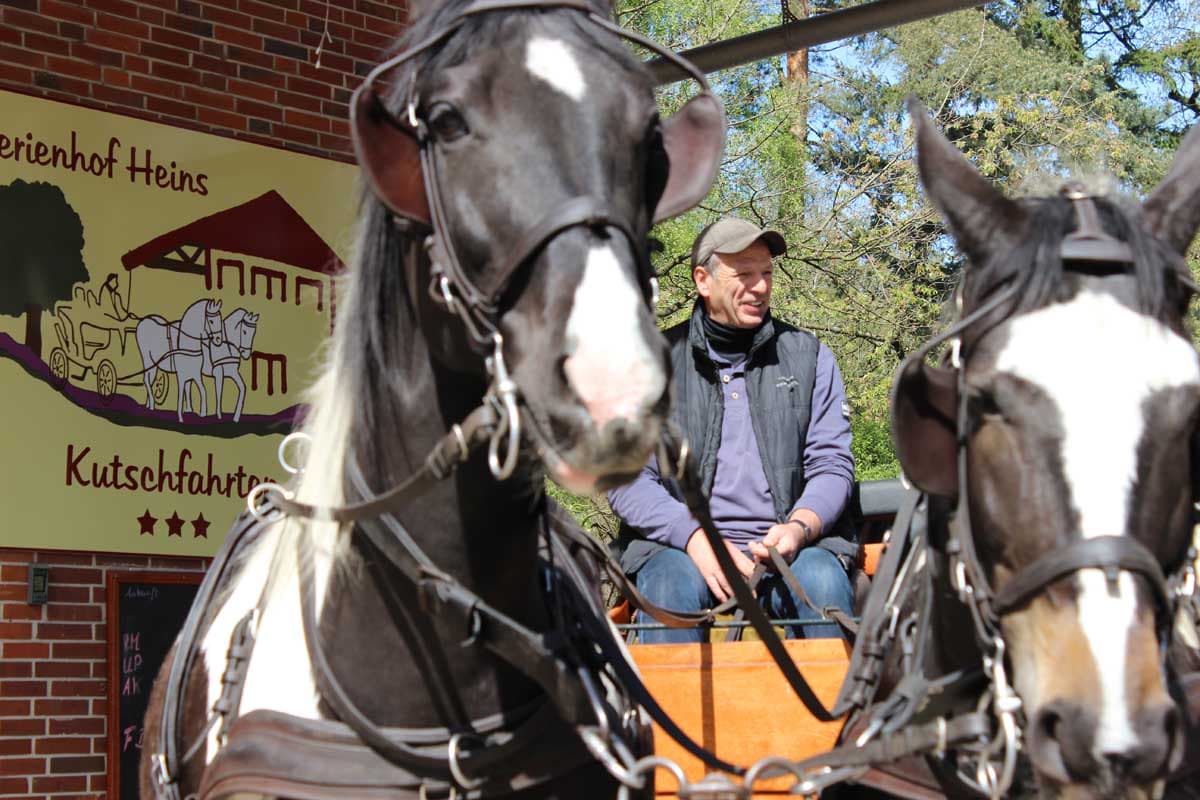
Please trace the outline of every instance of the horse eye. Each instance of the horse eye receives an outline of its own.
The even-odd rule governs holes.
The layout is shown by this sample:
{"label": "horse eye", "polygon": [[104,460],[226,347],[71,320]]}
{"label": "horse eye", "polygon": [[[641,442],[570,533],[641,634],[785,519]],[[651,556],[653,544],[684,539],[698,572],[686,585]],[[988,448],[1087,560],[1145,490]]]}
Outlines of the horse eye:
{"label": "horse eye", "polygon": [[469,130],[464,118],[457,110],[446,104],[438,104],[431,109],[428,123],[431,131],[439,139],[446,142],[453,141],[468,134]]}

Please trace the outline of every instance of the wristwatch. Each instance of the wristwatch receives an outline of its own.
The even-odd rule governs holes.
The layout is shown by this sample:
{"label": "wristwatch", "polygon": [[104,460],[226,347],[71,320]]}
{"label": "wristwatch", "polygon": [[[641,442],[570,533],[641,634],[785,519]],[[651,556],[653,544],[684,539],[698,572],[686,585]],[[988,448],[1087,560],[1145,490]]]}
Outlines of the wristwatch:
{"label": "wristwatch", "polygon": [[788,523],[800,525],[804,533],[804,540],[801,546],[806,546],[810,544],[814,537],[811,527],[805,522],[799,519],[789,519]]}

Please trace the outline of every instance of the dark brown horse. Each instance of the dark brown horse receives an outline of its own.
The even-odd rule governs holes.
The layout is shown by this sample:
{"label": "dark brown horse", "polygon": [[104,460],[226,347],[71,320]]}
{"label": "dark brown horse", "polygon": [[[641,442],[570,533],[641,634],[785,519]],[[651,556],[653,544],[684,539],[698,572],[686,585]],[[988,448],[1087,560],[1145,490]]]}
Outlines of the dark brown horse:
{"label": "dark brown horse", "polygon": [[[914,118],[921,181],[967,259],[960,291],[959,321],[950,332],[947,360],[933,368],[928,346],[901,368],[893,398],[893,432],[904,473],[928,495],[928,531],[915,530],[901,580],[873,588],[865,635],[890,639],[892,655],[877,692],[862,681],[842,692],[859,710],[846,738],[864,744],[891,731],[888,714],[935,733],[923,759],[868,774],[866,783],[905,795],[1039,792],[1042,796],[1123,798],[1158,794],[1184,756],[1187,709],[1177,679],[1177,664],[1165,660],[1190,565],[1198,468],[1194,444],[1200,417],[1200,363],[1185,321],[1194,286],[1183,257],[1200,224],[1200,131],[1186,137],[1165,180],[1142,204],[1096,194],[1070,183],[1058,195],[1009,200],[987,182],[917,108]],[[981,700],[995,737],[955,751],[945,720],[974,711]],[[932,692],[928,680],[951,676]]]}
{"label": "dark brown horse", "polygon": [[[241,521],[243,545],[224,563],[206,607],[193,613],[194,642],[180,653],[174,690],[165,666],[147,714],[142,780],[143,797],[223,796],[232,793],[296,796],[483,797],[518,793],[549,797],[612,797],[617,783],[597,761],[621,732],[641,731],[636,712],[617,716],[596,699],[614,692],[564,613],[560,574],[574,570],[549,544],[545,475],[579,491],[603,487],[636,473],[657,441],[667,401],[666,348],[655,324],[646,234],[652,222],[698,203],[715,175],[725,123],[719,104],[705,92],[669,121],[658,118],[649,74],[623,43],[601,3],[454,1],[416,7],[399,55],[354,97],[356,146],[368,181],[358,248],[325,370],[312,391],[302,472],[292,487],[267,491],[269,522]],[[356,516],[333,512],[376,497],[413,476],[446,475],[455,460],[458,468],[443,480],[425,480],[403,498]],[[585,745],[577,735],[579,716],[590,718],[594,736]],[[370,749],[330,721],[338,718],[369,740]],[[490,445],[487,454],[472,449],[479,436]],[[582,711],[562,698],[584,698]],[[393,87],[381,101],[374,86]]]}

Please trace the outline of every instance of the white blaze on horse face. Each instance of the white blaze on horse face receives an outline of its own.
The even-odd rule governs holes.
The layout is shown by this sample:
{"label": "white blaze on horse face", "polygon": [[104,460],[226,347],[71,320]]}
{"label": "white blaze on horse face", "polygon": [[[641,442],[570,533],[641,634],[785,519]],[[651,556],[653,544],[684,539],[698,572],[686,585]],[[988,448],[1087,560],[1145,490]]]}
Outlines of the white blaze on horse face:
{"label": "white blaze on horse face", "polygon": [[641,316],[645,301],[609,245],[593,247],[589,252],[583,277],[574,294],[572,310],[567,322],[564,351],[567,355],[564,368],[570,386],[583,403],[598,429],[617,418],[636,422],[648,407],[658,400],[665,388],[666,375],[661,364],[656,361],[642,331]]}
{"label": "white blaze on horse face", "polygon": [[540,37],[533,37],[527,42],[525,66],[529,72],[558,91],[577,102],[583,99],[586,87],[584,77],[576,59],[565,43],[559,40]]}
{"label": "white blaze on horse face", "polygon": [[[1125,306],[1107,294],[1084,290],[1072,300],[1018,317],[1009,324],[1008,342],[998,356],[995,369],[1008,372],[1040,387],[1056,404],[1064,434],[1061,456],[1072,507],[1078,512],[1081,535],[1085,538],[1124,534],[1138,467],[1138,448],[1145,426],[1143,403],[1153,392],[1200,382],[1200,362],[1192,345],[1160,323]],[[1094,744],[1096,755],[1125,753],[1137,744],[1138,738],[1131,723],[1126,694],[1126,643],[1137,612],[1133,576],[1122,572],[1113,592],[1100,569],[1085,569],[1077,572],[1079,621],[1091,648],[1104,698]]]}

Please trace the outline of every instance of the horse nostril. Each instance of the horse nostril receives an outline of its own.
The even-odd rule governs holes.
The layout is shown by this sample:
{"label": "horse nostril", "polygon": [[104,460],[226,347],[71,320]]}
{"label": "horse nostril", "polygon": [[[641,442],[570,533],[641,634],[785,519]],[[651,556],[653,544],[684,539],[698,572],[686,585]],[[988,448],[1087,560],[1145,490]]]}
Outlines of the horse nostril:
{"label": "horse nostril", "polygon": [[1027,736],[1027,749],[1036,769],[1041,773],[1052,779],[1061,783],[1070,783],[1070,775],[1064,753],[1063,740],[1070,735],[1068,722],[1065,717],[1067,710],[1060,703],[1050,703],[1037,711]]}

